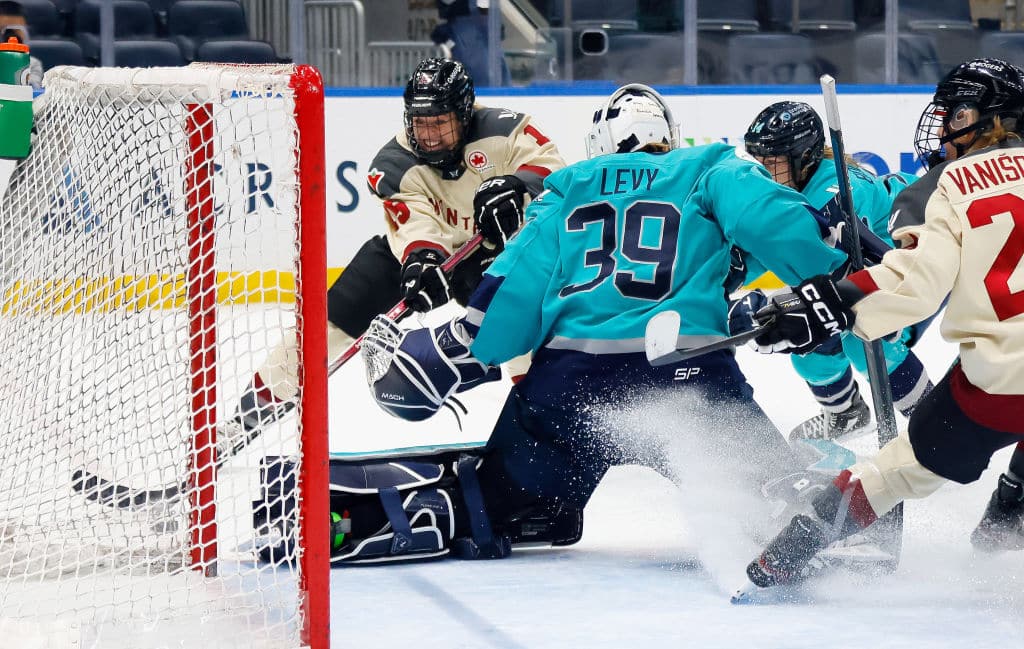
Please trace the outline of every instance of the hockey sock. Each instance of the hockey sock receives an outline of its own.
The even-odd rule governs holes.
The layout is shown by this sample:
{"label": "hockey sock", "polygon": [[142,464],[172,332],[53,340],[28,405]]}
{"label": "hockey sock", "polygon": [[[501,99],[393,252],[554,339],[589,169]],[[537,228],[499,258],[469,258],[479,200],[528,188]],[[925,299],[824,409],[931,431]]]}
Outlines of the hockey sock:
{"label": "hockey sock", "polygon": [[852,369],[848,367],[841,377],[835,381],[824,385],[807,384],[815,398],[824,410],[830,412],[842,412],[848,410],[856,401],[859,396],[859,389],[854,377]]}
{"label": "hockey sock", "polygon": [[889,378],[892,391],[893,405],[905,416],[909,418],[918,403],[931,390],[933,386],[920,360],[913,352],[909,352],[904,361],[890,372]]}

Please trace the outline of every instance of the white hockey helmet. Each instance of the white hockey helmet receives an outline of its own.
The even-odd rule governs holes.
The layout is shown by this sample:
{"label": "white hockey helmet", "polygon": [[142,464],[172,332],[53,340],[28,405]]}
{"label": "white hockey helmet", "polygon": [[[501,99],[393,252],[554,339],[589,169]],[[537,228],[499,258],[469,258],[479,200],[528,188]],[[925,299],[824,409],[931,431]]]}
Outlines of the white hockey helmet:
{"label": "white hockey helmet", "polygon": [[678,145],[678,127],[669,108],[660,94],[651,87],[641,84],[628,84],[617,89],[609,98],[605,105],[594,114],[593,124],[586,143],[588,158],[611,153],[623,153],[636,151],[653,142],[664,143],[674,150]]}

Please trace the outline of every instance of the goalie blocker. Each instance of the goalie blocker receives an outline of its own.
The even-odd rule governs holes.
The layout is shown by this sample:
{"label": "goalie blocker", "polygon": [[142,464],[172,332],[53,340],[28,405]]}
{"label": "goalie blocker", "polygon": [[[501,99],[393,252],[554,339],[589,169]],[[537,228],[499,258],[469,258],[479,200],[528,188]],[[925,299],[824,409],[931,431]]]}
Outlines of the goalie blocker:
{"label": "goalie blocker", "polygon": [[[330,499],[332,515],[331,546],[331,565],[417,561],[450,555],[463,559],[504,559],[515,545],[572,545],[582,537],[583,511],[555,502],[538,504],[503,521],[492,523],[475,473],[483,461],[481,446],[453,449],[434,449],[425,454],[412,453],[387,457],[374,456],[330,459]],[[294,495],[295,466],[285,458],[265,457],[261,467],[260,498],[253,502],[254,529],[262,540],[260,559],[269,563],[293,554],[287,543],[289,526],[294,524],[296,505]]]}

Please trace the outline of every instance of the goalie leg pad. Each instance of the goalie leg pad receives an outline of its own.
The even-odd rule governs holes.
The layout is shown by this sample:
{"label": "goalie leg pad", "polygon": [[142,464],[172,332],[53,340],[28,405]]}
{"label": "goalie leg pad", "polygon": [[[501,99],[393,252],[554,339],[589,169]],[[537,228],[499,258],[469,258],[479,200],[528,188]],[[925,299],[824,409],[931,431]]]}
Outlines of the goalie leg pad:
{"label": "goalie leg pad", "polygon": [[392,486],[378,491],[379,504],[388,520],[376,534],[364,539],[356,539],[345,544],[332,554],[331,564],[361,564],[409,561],[440,557],[447,554],[454,526],[454,513],[451,497],[445,489],[422,489],[403,494]]}
{"label": "goalie leg pad", "polygon": [[350,463],[331,465],[331,505],[333,511],[348,512],[351,517],[351,539],[332,553],[332,563],[376,563],[424,559],[446,555],[455,530],[454,509],[449,489],[443,485],[452,483],[444,465],[426,460],[420,461],[411,460],[360,464]]}
{"label": "goalie leg pad", "polygon": [[[332,545],[342,532],[345,536],[339,547],[332,547],[332,564],[369,563],[423,559],[445,555],[454,533],[455,520],[450,488],[456,482],[443,465],[427,459],[423,461],[377,461],[366,463],[332,462],[330,468],[332,521]],[[296,474],[295,464],[287,459],[271,456],[262,461],[260,499],[253,502],[253,522],[257,537],[269,540],[258,552],[262,561],[274,563],[293,556],[293,530],[298,504],[292,495]]]}

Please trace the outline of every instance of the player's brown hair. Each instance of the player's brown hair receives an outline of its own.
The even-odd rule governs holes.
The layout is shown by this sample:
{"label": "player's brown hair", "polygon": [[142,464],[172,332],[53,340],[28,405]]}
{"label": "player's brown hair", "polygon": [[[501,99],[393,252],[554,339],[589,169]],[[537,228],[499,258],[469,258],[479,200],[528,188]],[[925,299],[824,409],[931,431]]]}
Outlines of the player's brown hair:
{"label": "player's brown hair", "polygon": [[662,142],[651,142],[637,150],[648,153],[665,153],[671,150],[670,145]]}
{"label": "player's brown hair", "polygon": [[[1012,139],[1021,140],[1021,135],[1012,128],[1006,128],[1012,124],[1003,125],[1003,120],[998,116],[994,116],[992,127],[984,131],[967,151],[972,151],[988,147],[1000,142]],[[1011,123],[1015,121],[1011,119]]]}

